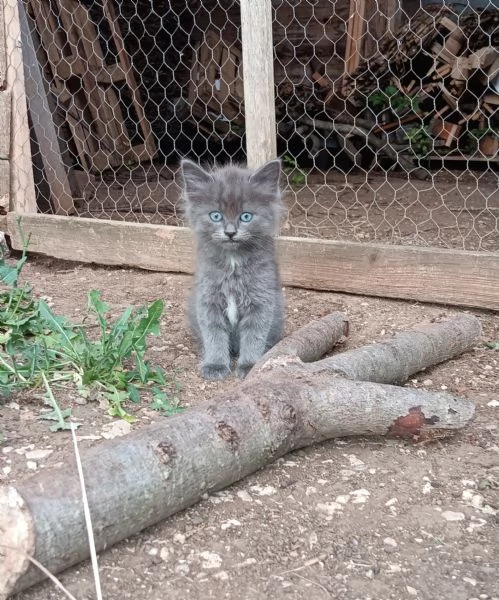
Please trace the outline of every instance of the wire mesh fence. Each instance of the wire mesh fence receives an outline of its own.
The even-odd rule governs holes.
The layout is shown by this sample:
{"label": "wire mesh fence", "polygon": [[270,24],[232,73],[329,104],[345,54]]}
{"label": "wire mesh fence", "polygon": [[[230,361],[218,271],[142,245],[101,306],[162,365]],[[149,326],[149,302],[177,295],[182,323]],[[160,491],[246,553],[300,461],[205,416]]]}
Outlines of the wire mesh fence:
{"label": "wire mesh fence", "polygon": [[[493,251],[499,248],[499,1],[476,0],[422,5],[411,0],[272,0],[278,154],[282,157],[287,214],[281,233],[289,235]],[[24,0],[20,4],[24,71],[38,207],[39,212],[182,226],[177,173],[179,158],[185,156],[207,164],[245,160],[244,96],[239,3],[231,0]]]}

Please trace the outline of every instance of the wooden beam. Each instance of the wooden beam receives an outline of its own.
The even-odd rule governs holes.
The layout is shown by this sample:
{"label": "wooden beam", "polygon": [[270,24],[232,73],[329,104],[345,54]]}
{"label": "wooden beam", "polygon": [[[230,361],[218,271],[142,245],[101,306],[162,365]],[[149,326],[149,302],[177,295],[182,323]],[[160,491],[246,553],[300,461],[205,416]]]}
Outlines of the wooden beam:
{"label": "wooden beam", "polygon": [[6,88],[7,54],[6,42],[5,33],[5,23],[4,14],[3,3],[0,3],[0,90],[4,90]]}
{"label": "wooden beam", "polygon": [[9,160],[10,156],[10,142],[11,120],[11,92],[7,90],[5,91],[0,91],[0,160]]}
{"label": "wooden beam", "polygon": [[136,156],[138,160],[151,160],[155,157],[157,149],[149,122],[146,118],[140,93],[128,54],[125,48],[123,38],[120,29],[118,19],[113,4],[110,0],[102,0],[102,4],[104,15],[107,19],[115,45],[117,49],[119,62],[116,66],[125,74],[125,79],[130,91],[133,106],[135,110],[137,118],[137,127],[141,130],[144,142],[143,146],[144,154]]}
{"label": "wooden beam", "polygon": [[4,0],[3,4],[6,40],[7,54],[7,88],[11,93],[11,136],[10,159],[10,173],[11,207],[19,212],[36,212],[37,208],[34,182],[27,108],[24,81],[23,60],[18,5],[18,0]]}
{"label": "wooden beam", "polygon": [[[322,290],[459,305],[499,310],[499,253],[473,252],[422,247],[331,241],[313,239],[282,237],[279,241],[280,269],[284,285]],[[21,228],[26,238],[30,234],[30,251],[58,258],[100,264],[137,267],[151,270],[193,273],[192,239],[188,229],[178,227],[43,215],[21,215],[8,213],[8,230],[14,249],[22,249]]]}
{"label": "wooden beam", "polygon": [[0,211],[3,213],[7,213],[9,209],[10,199],[10,165],[8,160],[0,159]]}
{"label": "wooden beam", "polygon": [[277,156],[274,79],[274,64],[271,3],[266,0],[240,0],[242,48],[244,79],[244,101],[247,159],[247,163],[250,168],[256,168]]}
{"label": "wooden beam", "polygon": [[[19,7],[19,15],[23,49],[25,86],[31,120],[40,150],[44,173],[49,188],[53,210],[57,215],[67,215],[74,212],[74,205],[66,169],[62,159],[57,132],[54,123],[53,115],[50,109],[47,94],[47,88],[41,71],[24,5],[21,3]],[[31,29],[35,29],[33,24]]]}

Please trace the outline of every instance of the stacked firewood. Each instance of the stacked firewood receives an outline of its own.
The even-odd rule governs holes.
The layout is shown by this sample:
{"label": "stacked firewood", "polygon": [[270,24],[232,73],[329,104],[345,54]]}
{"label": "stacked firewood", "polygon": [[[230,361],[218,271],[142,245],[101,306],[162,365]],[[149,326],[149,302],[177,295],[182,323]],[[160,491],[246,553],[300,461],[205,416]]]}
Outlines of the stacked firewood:
{"label": "stacked firewood", "polygon": [[432,117],[433,133],[443,140],[445,147],[449,148],[456,145],[461,134],[471,130],[496,130],[499,126],[499,10],[487,10],[480,13],[470,12],[457,16],[447,8],[422,9],[395,34],[380,41],[379,50],[373,57],[361,64],[355,72],[345,77],[342,88],[345,99],[362,113],[374,93],[395,87],[403,95],[408,97],[421,109],[414,111],[413,120]]}

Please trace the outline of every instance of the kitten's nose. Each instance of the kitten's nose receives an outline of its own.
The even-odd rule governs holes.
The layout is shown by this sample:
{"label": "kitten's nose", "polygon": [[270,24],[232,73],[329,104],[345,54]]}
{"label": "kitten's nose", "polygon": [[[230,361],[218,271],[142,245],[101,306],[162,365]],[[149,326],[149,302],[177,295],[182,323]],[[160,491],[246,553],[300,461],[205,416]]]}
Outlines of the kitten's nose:
{"label": "kitten's nose", "polygon": [[236,227],[231,223],[227,223],[224,232],[227,237],[232,240],[235,235],[237,231]]}

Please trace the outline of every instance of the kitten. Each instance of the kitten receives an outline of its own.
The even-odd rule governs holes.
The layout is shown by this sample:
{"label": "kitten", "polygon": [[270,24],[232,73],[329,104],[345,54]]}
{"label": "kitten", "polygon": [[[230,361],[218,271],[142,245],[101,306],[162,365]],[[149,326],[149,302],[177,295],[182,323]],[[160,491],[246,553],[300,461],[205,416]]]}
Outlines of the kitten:
{"label": "kitten", "polygon": [[208,379],[222,379],[230,373],[231,357],[238,356],[236,372],[239,377],[245,377],[257,360],[281,338],[283,329],[284,303],[276,260],[274,239],[277,231],[282,207],[279,186],[280,160],[273,160],[254,172],[239,166],[230,165],[207,171],[187,159],[181,162],[186,212],[196,240],[197,266],[189,307],[189,320],[192,331],[201,343],[203,351],[202,376]]}

